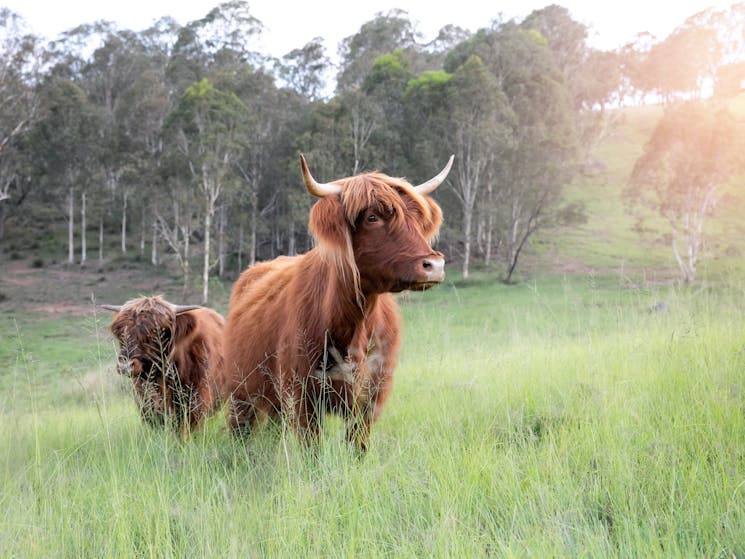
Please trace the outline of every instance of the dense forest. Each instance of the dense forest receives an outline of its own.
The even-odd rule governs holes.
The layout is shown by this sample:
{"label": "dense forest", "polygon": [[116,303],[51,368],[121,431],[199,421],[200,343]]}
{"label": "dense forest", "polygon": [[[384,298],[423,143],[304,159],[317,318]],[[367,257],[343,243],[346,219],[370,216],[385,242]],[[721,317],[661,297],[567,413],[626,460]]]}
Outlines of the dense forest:
{"label": "dense forest", "polygon": [[48,43],[28,32],[23,19],[6,9],[0,10],[0,243],[67,230],[67,252],[59,257],[78,266],[130,253],[180,271],[185,294],[199,290],[206,303],[210,276],[231,277],[255,261],[308,250],[312,242],[305,227],[312,199],[302,186],[297,155],[303,152],[316,178],[329,181],[367,170],[378,170],[420,183],[438,172],[453,153],[456,161],[446,185],[436,193],[447,219],[438,242],[466,277],[475,262],[493,265],[505,281],[510,281],[533,234],[544,226],[581,220],[584,208],[566,202],[561,191],[580,174],[592,174],[598,163],[594,150],[613,128],[623,105],[655,102],[668,107],[630,177],[628,197],[658,213],[671,225],[673,249],[684,279],[692,282],[701,241],[701,222],[716,200],[722,183],[741,168],[741,128],[725,103],[745,88],[745,2],[694,14],[664,39],[640,33],[633,42],[614,51],[599,51],[588,46],[588,27],[572,19],[566,8],[552,4],[519,20],[494,20],[474,33],[446,25],[434,41],[425,44],[405,11],[382,12],[341,43],[335,65],[320,37],[275,60],[252,48],[263,29],[244,0],[232,0],[214,7],[204,18],[181,25],[165,17],[146,30],[132,31],[104,21],[80,25]]}

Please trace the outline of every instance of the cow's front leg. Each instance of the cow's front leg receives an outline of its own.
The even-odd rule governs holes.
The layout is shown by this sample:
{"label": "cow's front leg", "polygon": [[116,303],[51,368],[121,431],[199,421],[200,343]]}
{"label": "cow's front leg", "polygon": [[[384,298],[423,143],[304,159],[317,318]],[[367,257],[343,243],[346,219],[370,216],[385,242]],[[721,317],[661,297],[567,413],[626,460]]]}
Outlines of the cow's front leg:
{"label": "cow's front leg", "polygon": [[294,374],[284,385],[282,389],[282,416],[291,430],[296,433],[301,443],[306,446],[313,447],[317,446],[320,438],[320,430],[323,413],[320,402],[322,391],[322,385],[318,379],[310,375],[306,376]]}
{"label": "cow's front leg", "polygon": [[373,418],[373,414],[369,405],[365,405],[362,409],[354,410],[347,420],[346,425],[346,439],[349,444],[358,451],[363,454],[367,451]]}

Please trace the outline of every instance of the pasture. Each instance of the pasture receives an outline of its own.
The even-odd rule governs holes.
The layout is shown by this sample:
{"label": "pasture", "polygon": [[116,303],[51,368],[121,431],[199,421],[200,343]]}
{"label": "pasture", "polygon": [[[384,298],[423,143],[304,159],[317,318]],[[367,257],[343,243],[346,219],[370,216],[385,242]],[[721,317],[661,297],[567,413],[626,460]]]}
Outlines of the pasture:
{"label": "pasture", "polygon": [[5,308],[0,317],[0,557],[658,557],[744,557],[745,548],[745,282],[723,278],[693,288],[633,287],[612,276],[542,276],[518,286],[505,286],[478,272],[467,287],[451,279],[429,292],[401,295],[405,335],[395,386],[382,417],[373,428],[370,452],[361,460],[345,444],[341,421],[328,417],[318,454],[308,453],[282,425],[272,425],[244,441],[231,438],[220,415],[185,443],[173,434],[143,427],[125,381],[114,373],[115,348],[107,330],[110,314],[89,305],[84,313],[59,315]]}

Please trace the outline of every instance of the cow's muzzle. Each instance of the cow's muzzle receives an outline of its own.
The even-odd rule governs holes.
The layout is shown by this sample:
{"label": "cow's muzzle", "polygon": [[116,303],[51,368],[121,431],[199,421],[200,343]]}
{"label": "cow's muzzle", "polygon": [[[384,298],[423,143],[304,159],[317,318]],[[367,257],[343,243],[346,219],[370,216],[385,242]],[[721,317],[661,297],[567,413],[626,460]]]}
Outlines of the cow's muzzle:
{"label": "cow's muzzle", "polygon": [[444,281],[445,277],[445,262],[444,258],[440,253],[436,253],[421,260],[420,265],[420,280],[410,288],[419,291],[428,289]]}
{"label": "cow's muzzle", "polygon": [[120,358],[117,363],[117,371],[121,374],[127,376],[138,376],[144,372],[147,372],[147,363],[138,358],[133,358],[129,359],[125,358]]}

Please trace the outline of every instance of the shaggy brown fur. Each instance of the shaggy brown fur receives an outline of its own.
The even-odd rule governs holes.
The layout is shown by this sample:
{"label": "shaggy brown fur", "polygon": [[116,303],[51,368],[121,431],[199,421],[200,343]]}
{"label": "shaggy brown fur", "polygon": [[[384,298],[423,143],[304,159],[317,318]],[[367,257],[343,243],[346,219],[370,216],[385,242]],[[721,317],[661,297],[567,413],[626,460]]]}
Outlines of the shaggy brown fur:
{"label": "shaggy brown fur", "polygon": [[180,313],[179,308],[159,296],[138,298],[126,302],[113,317],[110,329],[120,345],[118,371],[132,377],[136,402],[144,421],[151,425],[169,425],[185,434],[197,427],[203,419],[218,408],[221,402],[211,371],[222,363],[222,333],[225,321],[221,315],[208,308],[196,308]]}
{"label": "shaggy brown fur", "polygon": [[[317,246],[306,254],[260,263],[244,271],[233,287],[226,326],[224,367],[217,373],[229,404],[229,424],[235,431],[245,431],[262,418],[280,416],[296,429],[304,441],[315,441],[323,414],[331,411],[347,418],[347,439],[361,449],[366,449],[371,425],[379,416],[390,392],[400,344],[400,313],[391,293],[409,289],[426,289],[443,280],[443,256],[428,245],[440,227],[443,213],[432,199],[415,191],[408,182],[379,173],[369,173],[336,181],[342,188],[341,193],[321,198],[311,209],[309,225]],[[439,270],[436,278],[430,271],[433,266]]]}

